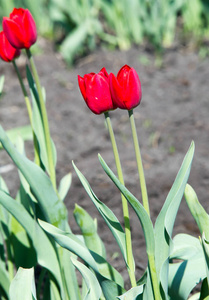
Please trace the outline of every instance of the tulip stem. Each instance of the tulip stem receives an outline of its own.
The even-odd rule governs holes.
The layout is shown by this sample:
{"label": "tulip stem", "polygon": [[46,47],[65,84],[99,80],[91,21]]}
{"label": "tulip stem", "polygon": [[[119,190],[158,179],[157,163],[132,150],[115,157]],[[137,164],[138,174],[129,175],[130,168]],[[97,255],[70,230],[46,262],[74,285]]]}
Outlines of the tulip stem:
{"label": "tulip stem", "polygon": [[[135,267],[132,249],[130,223],[127,199],[121,193],[122,205],[124,218],[125,230],[126,247],[127,255],[127,263],[128,261],[129,270],[128,271],[132,287],[136,287],[135,271]],[[106,112],[104,113],[107,126],[108,128],[111,141],[115,160],[118,176],[120,182],[124,185],[124,181],[123,176],[120,160],[117,146],[109,114],[110,113]]]}
{"label": "tulip stem", "polygon": [[40,103],[40,109],[42,117],[44,131],[47,155],[48,160],[49,174],[52,184],[56,192],[56,178],[54,162],[53,157],[52,145],[48,120],[46,108],[42,90],[38,74],[30,49],[26,49],[26,52],[29,60],[36,85]]}
{"label": "tulip stem", "polygon": [[149,216],[150,216],[149,204],[147,191],[146,184],[143,167],[140,149],[138,139],[136,130],[135,121],[133,113],[133,110],[129,110],[128,112],[131,126],[133,139],[136,157],[137,164],[139,176],[140,185],[141,187],[142,199],[143,205]]}
{"label": "tulip stem", "polygon": [[33,129],[32,112],[32,110],[29,98],[24,84],[18,68],[16,64],[15,60],[13,60],[13,65],[17,75],[24,97],[27,109],[30,122],[32,130],[33,135],[34,149],[35,162],[39,167],[40,165],[39,148],[37,139],[35,133]]}

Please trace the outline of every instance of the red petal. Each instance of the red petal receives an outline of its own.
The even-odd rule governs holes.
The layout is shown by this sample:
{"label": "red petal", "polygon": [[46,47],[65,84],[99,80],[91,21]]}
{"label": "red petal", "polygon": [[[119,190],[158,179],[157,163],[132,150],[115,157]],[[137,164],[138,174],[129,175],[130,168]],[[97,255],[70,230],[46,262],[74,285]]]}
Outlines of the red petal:
{"label": "red petal", "polygon": [[116,106],[123,109],[125,108],[124,105],[123,101],[124,99],[124,90],[123,88],[118,81],[118,80],[113,73],[110,73],[109,76],[110,89],[113,101],[115,105]]}
{"label": "red petal", "polygon": [[3,29],[6,36],[6,37],[10,43],[13,47],[19,49],[24,48],[23,32],[22,31],[21,27],[16,23],[14,21],[4,17],[3,20]]}
{"label": "red petal", "polygon": [[86,87],[87,103],[88,107],[96,114],[100,114],[109,110],[113,110],[113,105],[109,87],[109,84],[105,77],[99,74],[95,74],[92,78],[90,82]]}
{"label": "red petal", "polygon": [[29,10],[27,8],[23,17],[22,23],[23,21],[23,26],[25,38],[25,48],[29,48],[35,43],[37,38],[37,34],[36,25],[34,20]]}
{"label": "red petal", "polygon": [[101,74],[101,73],[106,77],[108,78],[109,76],[107,72],[105,67],[104,67],[100,70],[99,74]]}
{"label": "red petal", "polygon": [[81,93],[85,101],[86,101],[86,90],[85,85],[84,78],[82,78],[79,74],[78,76],[78,82]]}

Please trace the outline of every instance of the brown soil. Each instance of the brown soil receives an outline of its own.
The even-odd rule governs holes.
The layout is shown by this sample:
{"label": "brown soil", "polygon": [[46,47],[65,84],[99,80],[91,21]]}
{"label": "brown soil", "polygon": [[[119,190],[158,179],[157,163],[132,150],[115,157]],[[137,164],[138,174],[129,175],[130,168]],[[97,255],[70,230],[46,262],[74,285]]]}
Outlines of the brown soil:
{"label": "brown soil", "polygon": [[[208,117],[209,109],[209,86],[208,82],[209,74],[209,60],[200,60],[197,54],[181,50],[169,51],[165,54],[162,67],[156,68],[154,57],[148,52],[134,48],[127,52],[100,50],[80,60],[74,68],[68,69],[59,57],[48,43],[40,41],[40,47],[44,49],[43,53],[35,56],[35,60],[38,69],[42,84],[46,88],[48,113],[50,124],[51,134],[57,148],[58,159],[57,168],[57,176],[58,182],[68,171],[73,173],[72,185],[65,202],[69,212],[69,222],[74,233],[80,232],[73,218],[73,210],[76,202],[89,212],[91,216],[98,219],[98,231],[106,245],[109,260],[123,275],[127,283],[128,277],[121,254],[116,259],[114,253],[120,252],[109,230],[89,198],[76,175],[72,166],[72,159],[86,177],[99,199],[109,206],[123,223],[120,193],[104,172],[97,158],[99,152],[115,173],[115,165],[111,146],[103,115],[99,116],[94,115],[86,106],[78,88],[77,79],[78,74],[82,76],[86,73],[97,72],[105,66],[108,72],[116,73],[122,65],[127,64],[134,67],[140,76],[143,92],[143,98],[141,104],[134,111],[143,160],[153,223],[163,204],[192,140],[196,141],[196,150],[189,182],[195,189],[199,198],[205,209],[209,209],[208,197],[209,193],[209,121]],[[4,129],[9,129],[29,123],[24,101],[12,65],[0,62],[1,74],[5,74],[5,81],[4,94],[0,102],[0,122]],[[117,110],[110,114],[116,136],[124,174],[126,185],[137,198],[141,200],[137,169],[127,111]],[[135,213],[130,209],[133,243],[136,265],[137,279],[141,275],[146,264],[145,244],[141,227]],[[198,236],[198,230],[183,199],[175,224],[174,233],[185,232]],[[0,170],[14,196],[18,188],[18,177],[15,168],[5,152],[0,151]],[[27,142],[27,156],[32,159],[32,147],[31,142]],[[25,58],[20,58],[18,62],[24,75]]]}

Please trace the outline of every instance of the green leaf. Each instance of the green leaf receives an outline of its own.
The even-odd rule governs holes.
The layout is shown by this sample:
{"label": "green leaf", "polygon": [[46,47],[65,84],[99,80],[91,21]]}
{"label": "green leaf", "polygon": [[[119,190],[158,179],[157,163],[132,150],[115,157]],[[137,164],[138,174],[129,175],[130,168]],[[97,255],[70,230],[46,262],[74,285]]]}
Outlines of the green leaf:
{"label": "green leaf", "polygon": [[173,247],[169,257],[170,260],[175,259],[188,260],[198,255],[202,256],[203,254],[200,243],[199,239],[187,234],[179,234],[175,236],[173,240]]}
{"label": "green leaf", "polygon": [[172,242],[171,238],[174,224],[176,216],[185,188],[190,173],[191,165],[194,153],[194,143],[192,142],[190,147],[185,157],[181,167],[173,184],[171,189],[161,210],[156,220],[155,227],[155,240],[156,244],[155,253],[155,259],[157,272],[160,277],[160,281],[165,294],[166,296],[167,292],[168,281],[167,283],[169,261],[170,247]]}
{"label": "green leaf", "polygon": [[79,271],[84,279],[87,287],[87,292],[84,298],[82,299],[87,300],[96,300],[100,299],[102,292],[101,288],[97,279],[95,275],[84,265],[77,260],[72,257],[71,258],[71,259],[74,265]]}
{"label": "green leaf", "polygon": [[66,283],[66,288],[69,298],[75,300],[81,300],[80,292],[76,275],[75,268],[71,260],[72,256],[74,256],[74,254],[73,254],[66,249],[59,247],[59,253],[60,263],[63,269],[63,271]]}
{"label": "green leaf", "polygon": [[39,220],[39,222],[43,229],[51,235],[59,245],[77,255],[87,263],[89,267],[93,269],[102,289],[104,296],[109,300],[113,300],[117,296],[124,292],[124,290],[122,286],[116,284],[115,282],[108,279],[101,275],[100,273],[96,262],[86,246],[81,241],[78,237],[73,234],[69,232],[64,232],[58,228],[50,224],[43,221]]}
{"label": "green leaf", "polygon": [[[9,298],[9,293],[10,281],[9,274],[4,263],[3,264],[1,260],[0,263],[0,285],[4,292],[7,297]],[[3,244],[1,242],[1,248]]]}
{"label": "green leaf", "polygon": [[[26,71],[28,82],[30,87],[31,95],[33,106],[32,120],[33,124],[33,129],[37,139],[39,145],[40,155],[41,160],[46,170],[50,173],[48,160],[47,153],[47,149],[43,121],[41,108],[40,106],[40,102],[35,83],[31,72],[28,66],[26,66]],[[51,144],[53,156],[53,161],[55,167],[56,165],[56,160],[57,158],[55,146],[51,138]],[[46,95],[45,90],[46,89],[42,88],[42,91],[44,102],[46,101]]]}
{"label": "green leaf", "polygon": [[[22,137],[23,140],[32,140],[32,130],[30,125],[25,125],[27,126],[18,127],[11,129],[7,131],[6,132],[8,136],[8,138],[13,142],[11,143],[15,143],[16,140],[18,135]],[[0,149],[3,149],[3,147],[1,143],[0,145]]]}
{"label": "green leaf", "polygon": [[152,223],[146,211],[142,205],[128,189],[123,185],[122,185],[118,179],[107,165],[101,156],[99,154],[99,159],[102,166],[104,170],[110,178],[118,188],[127,200],[131,205],[138,217],[140,222],[141,223],[145,238],[146,244],[146,251],[148,255],[154,255],[155,244],[154,237],[154,232]]}
{"label": "green leaf", "polygon": [[[120,183],[119,179],[118,179],[107,165],[100,155],[99,154],[99,159],[102,166],[104,170],[121,192],[129,203],[130,203],[136,214],[137,215],[142,227],[145,239],[146,245],[146,251],[149,259],[150,261],[151,259],[154,264],[155,247],[154,232],[153,226],[151,220],[143,206],[130,192],[124,185]],[[151,300],[152,298],[153,284],[151,280],[151,268],[153,268],[153,265],[149,264],[148,269],[149,270],[146,284],[145,288],[147,288],[146,293],[145,299],[147,299]]]}
{"label": "green leaf", "polygon": [[85,261],[89,266],[96,271],[98,271],[97,265],[92,256],[87,248],[84,243],[82,243],[80,239],[73,234],[69,232],[65,232],[54,226],[48,223],[41,220],[39,220],[39,223],[43,229],[53,237],[58,244],[64,248],[65,248],[77,255]]}
{"label": "green leaf", "polygon": [[188,299],[189,294],[193,289],[206,275],[204,257],[202,249],[198,239],[189,235],[185,234],[180,234],[175,236],[173,240],[173,247],[172,251],[170,255],[170,260],[177,260],[177,261],[181,260],[181,262],[175,263],[170,263],[169,265],[168,292],[171,299]]}
{"label": "green leaf", "polygon": [[57,254],[55,249],[51,242],[44,232],[37,223],[31,216],[24,207],[24,206],[13,199],[8,195],[2,191],[0,191],[0,204],[2,204],[15,218],[22,226],[28,234],[33,244],[37,254],[37,259],[39,264],[49,270],[54,276],[58,283],[60,287],[62,292],[63,292],[62,282],[59,263],[57,258]]}
{"label": "green leaf", "polygon": [[85,243],[87,247],[91,252],[92,255],[97,263],[98,268],[100,273],[101,274],[105,277],[116,282],[117,283],[122,286],[124,286],[124,282],[122,277],[106,260],[106,253],[104,245],[101,239],[97,233],[97,230],[96,225],[94,221],[91,217],[84,209],[77,205],[75,206],[74,215],[75,219],[82,232],[82,235],[84,239]]}
{"label": "green leaf", "polygon": [[201,292],[199,293],[200,295],[198,299],[199,300],[208,300],[209,298],[209,290],[208,281],[207,277],[203,280],[201,288]]}
{"label": "green leaf", "polygon": [[49,222],[64,229],[69,227],[67,221],[67,211],[62,201],[59,200],[54,190],[51,182],[48,176],[42,171],[40,167],[39,167],[17,151],[8,138],[2,127],[0,125],[0,140],[4,148],[12,159],[27,181],[30,186],[31,190],[33,194],[36,198],[39,204],[43,214],[48,222]]}
{"label": "green leaf", "polygon": [[142,284],[141,286],[134,287],[132,288],[122,295],[118,297],[117,298],[117,299],[124,300],[129,300],[127,299],[136,300],[140,300],[144,299],[143,296],[143,292],[144,288]]}
{"label": "green leaf", "polygon": [[25,230],[17,221],[13,216],[11,220],[11,225],[10,236],[8,241],[9,245],[11,245],[12,249],[12,253],[14,253],[14,259],[13,263],[15,263],[16,268],[22,267],[25,268],[30,268],[34,266],[36,264],[37,260],[37,255],[32,243],[28,236],[28,235]]}
{"label": "green leaf", "polygon": [[205,237],[209,240],[209,216],[198,200],[197,196],[193,188],[188,184],[187,183],[185,190],[184,196],[191,213],[197,224],[201,233],[202,236],[203,232],[205,233]]}
{"label": "green leaf", "polygon": [[100,201],[94,193],[85,177],[84,176],[75,165],[73,162],[73,166],[81,182],[90,198],[93,202],[96,207],[108,226],[112,233],[115,239],[118,244],[126,264],[128,266],[127,260],[127,256],[125,240],[125,234],[123,229],[119,221],[112,211],[103,203]]}
{"label": "green leaf", "polygon": [[36,300],[35,284],[34,277],[34,270],[33,268],[27,269],[19,268],[14,278],[11,283],[10,290],[9,289],[10,300]]}
{"label": "green leaf", "polygon": [[202,240],[202,245],[205,259],[206,271],[208,283],[209,283],[209,242],[206,238],[204,233],[203,231]]}
{"label": "green leaf", "polygon": [[182,262],[169,265],[169,270],[168,293],[170,297],[170,299],[175,299],[184,300],[188,299],[188,297],[191,291],[203,278],[202,279],[203,269],[203,264],[204,262],[202,258],[200,258],[202,257],[190,260],[186,260]]}
{"label": "green leaf", "polygon": [[61,180],[59,185],[58,192],[59,195],[61,200],[64,201],[65,198],[70,188],[72,180],[72,175],[73,174],[69,173],[68,174],[64,176]]}
{"label": "green leaf", "polygon": [[97,232],[97,229],[94,221],[91,217],[83,208],[76,204],[75,207],[73,214],[76,221],[76,222],[80,228],[86,245],[89,250],[93,251],[103,257],[106,258],[106,253],[104,245],[102,241]]}

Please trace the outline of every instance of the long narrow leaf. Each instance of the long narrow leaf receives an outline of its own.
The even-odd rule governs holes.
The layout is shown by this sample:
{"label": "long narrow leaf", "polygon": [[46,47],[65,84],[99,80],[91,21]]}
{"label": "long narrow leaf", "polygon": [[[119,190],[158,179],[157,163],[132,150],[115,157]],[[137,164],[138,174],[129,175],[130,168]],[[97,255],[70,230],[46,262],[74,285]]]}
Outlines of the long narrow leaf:
{"label": "long narrow leaf", "polygon": [[119,285],[105,277],[100,274],[97,264],[87,247],[86,247],[84,243],[82,243],[80,239],[73,234],[69,232],[64,232],[58,228],[50,224],[43,221],[39,220],[39,222],[43,229],[47,232],[54,238],[56,242],[64,248],[65,248],[77,255],[87,263],[94,271],[97,278],[100,283],[104,295],[105,295],[106,299],[111,300],[115,299],[115,297],[121,294],[125,291],[122,286]]}
{"label": "long narrow leaf", "polygon": [[156,245],[155,258],[157,271],[160,277],[161,284],[164,291],[166,297],[167,293],[168,279],[168,271],[169,261],[168,259],[170,251],[170,246],[172,242],[171,238],[174,224],[177,212],[182,199],[185,188],[190,172],[192,162],[194,153],[194,143],[192,142],[190,147],[185,157],[181,167],[174,182],[161,211],[157,218],[155,225],[155,239]]}
{"label": "long narrow leaf", "polygon": [[59,264],[56,252],[51,242],[48,238],[44,232],[23,206],[23,205],[19,203],[13,199],[8,195],[2,191],[0,191],[0,204],[2,204],[16,219],[24,228],[30,237],[36,250],[38,263],[47,269],[53,274],[57,281],[60,286],[62,293],[63,291],[62,282]]}
{"label": "long narrow leaf", "polygon": [[[206,273],[204,257],[203,251],[200,243],[198,239],[192,236],[185,234],[179,234],[174,237],[172,251],[169,257],[170,260],[169,269],[168,288],[170,299],[188,299],[189,295],[191,292],[201,280],[206,277]],[[176,263],[176,260],[181,261]]]}
{"label": "long narrow leaf", "polygon": [[34,272],[34,268],[28,269],[19,268],[18,271],[11,284],[9,293],[10,297],[10,300],[36,300],[35,285]]}
{"label": "long narrow leaf", "polygon": [[36,165],[17,151],[8,138],[5,132],[0,125],[0,140],[4,148],[12,159],[25,178],[29,184],[32,192],[36,198],[40,205],[43,214],[48,222],[49,222],[64,229],[69,227],[67,221],[67,211],[62,201],[59,200],[54,190],[51,182],[48,176]]}
{"label": "long narrow leaf", "polygon": [[108,226],[112,233],[115,239],[118,244],[126,264],[128,266],[127,260],[127,256],[125,240],[125,234],[123,229],[119,221],[112,211],[103,203],[100,201],[94,193],[85,177],[84,176],[75,165],[73,162],[73,164],[74,168],[81,182],[90,198],[93,202],[96,207]]}
{"label": "long narrow leaf", "polygon": [[130,203],[138,217],[140,222],[141,223],[145,238],[146,244],[146,248],[147,254],[152,255],[154,255],[155,249],[154,232],[152,223],[146,211],[142,205],[135,197],[125,186],[120,183],[119,179],[118,179],[107,165],[101,156],[99,154],[99,159],[102,166],[104,170],[118,188],[122,193],[129,203]]}
{"label": "long narrow leaf", "polygon": [[204,231],[206,239],[209,240],[209,216],[205,210],[200,203],[194,190],[189,184],[187,184],[185,190],[185,194],[184,192],[185,199],[192,215],[197,224],[201,234],[202,236]]}
{"label": "long narrow leaf", "polygon": [[82,299],[87,300],[96,300],[100,299],[102,292],[101,288],[98,281],[97,280],[96,276],[93,273],[93,272],[84,265],[77,260],[72,258],[71,259],[74,265],[79,271],[84,279],[87,287],[87,292],[84,298]]}

